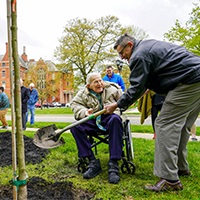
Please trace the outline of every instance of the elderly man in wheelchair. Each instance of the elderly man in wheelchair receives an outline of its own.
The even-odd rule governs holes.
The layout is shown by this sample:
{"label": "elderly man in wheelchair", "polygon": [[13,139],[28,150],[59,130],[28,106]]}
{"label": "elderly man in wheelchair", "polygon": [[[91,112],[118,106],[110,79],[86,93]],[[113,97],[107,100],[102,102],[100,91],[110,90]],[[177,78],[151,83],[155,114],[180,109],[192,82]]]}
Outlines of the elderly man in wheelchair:
{"label": "elderly man in wheelchair", "polygon": [[[108,139],[109,149],[110,156],[108,164],[108,182],[115,184],[119,182],[120,180],[118,162],[122,157],[123,139],[123,126],[122,119],[120,116],[120,112],[119,110],[112,114],[103,114],[94,119],[89,120],[75,127],[71,128],[72,133],[77,145],[79,158],[87,158],[89,161],[87,168],[83,175],[83,178],[88,179],[94,178],[96,176],[102,171],[100,160],[96,158],[91,148],[91,142],[88,137],[90,135],[94,135],[94,133],[103,132],[108,135]],[[101,77],[100,73],[90,73],[87,77],[86,82],[86,86],[81,90],[77,94],[74,98],[71,103],[71,107],[74,113],[75,119],[79,120],[88,116],[102,109],[107,104],[115,102],[119,99],[122,94],[122,90],[117,84],[110,82],[104,82]]]}

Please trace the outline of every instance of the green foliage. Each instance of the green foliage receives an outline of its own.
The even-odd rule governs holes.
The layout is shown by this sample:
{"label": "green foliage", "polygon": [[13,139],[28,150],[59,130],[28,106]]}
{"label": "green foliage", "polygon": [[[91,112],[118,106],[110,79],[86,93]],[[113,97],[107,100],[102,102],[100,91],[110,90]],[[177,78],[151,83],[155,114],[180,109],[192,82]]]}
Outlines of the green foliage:
{"label": "green foliage", "polygon": [[193,7],[192,12],[191,11],[189,20],[185,23],[185,26],[182,26],[179,21],[180,20],[176,20],[175,25],[175,26],[171,28],[168,33],[165,33],[164,36],[166,38],[170,41],[173,42],[180,42],[181,45],[184,46],[190,51],[197,55],[200,55],[200,0],[197,0],[196,4],[195,2]]}
{"label": "green foliage", "polygon": [[105,16],[107,17],[102,17],[93,21],[86,19],[82,19],[76,18],[68,21],[64,29],[64,33],[63,37],[59,40],[60,44],[56,49],[55,56],[61,64],[58,66],[68,69],[72,69],[75,73],[75,82],[74,87],[80,86],[86,84],[86,78],[87,74],[93,71],[97,71],[101,72],[106,62],[115,63],[116,58],[117,54],[113,49],[113,45],[117,39],[120,35],[126,32],[133,34],[138,38],[143,38],[148,36],[145,31],[133,26],[123,27],[120,23],[118,18],[114,16]]}

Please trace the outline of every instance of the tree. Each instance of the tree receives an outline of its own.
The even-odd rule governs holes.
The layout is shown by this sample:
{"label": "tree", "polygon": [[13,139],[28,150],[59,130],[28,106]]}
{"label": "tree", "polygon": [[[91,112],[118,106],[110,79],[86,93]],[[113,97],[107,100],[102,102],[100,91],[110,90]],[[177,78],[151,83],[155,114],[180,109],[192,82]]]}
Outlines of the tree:
{"label": "tree", "polygon": [[141,37],[145,37],[147,36],[143,30],[138,29],[134,32],[132,27],[123,27],[119,22],[119,18],[112,16],[108,16],[106,17],[102,17],[94,21],[92,21],[85,19],[80,19],[76,18],[68,21],[64,29],[64,36],[59,40],[60,44],[55,51],[55,56],[61,64],[59,65],[67,69],[72,69],[75,75],[74,80],[75,81],[74,86],[80,86],[86,83],[86,78],[87,74],[93,71],[101,71],[105,66],[105,62],[115,62],[117,55],[113,49],[113,45],[118,37],[125,32],[141,34]]}
{"label": "tree", "polygon": [[179,20],[176,20],[175,25],[169,32],[164,34],[164,37],[168,39],[169,41],[174,42],[180,42],[183,47],[184,45],[187,49],[195,54],[200,55],[200,0],[197,0],[197,3],[194,3],[194,7],[191,12],[189,20],[185,23],[185,26],[181,26]]}
{"label": "tree", "polygon": [[19,176],[16,181],[14,178],[13,183],[17,188],[17,198],[13,196],[15,198],[21,200],[27,200],[27,188],[26,181],[27,175],[25,161],[24,140],[22,129],[22,122],[21,109],[22,111],[21,104],[21,97],[20,76],[19,60],[18,53],[18,48],[17,27],[17,14],[16,1],[11,0],[13,1],[8,2],[8,4],[11,8],[11,20],[12,24],[11,29],[12,51],[13,60],[14,66],[14,101],[15,103],[14,108],[15,112],[16,128],[16,137],[17,141],[16,145],[17,149],[17,159],[19,167],[18,166]]}

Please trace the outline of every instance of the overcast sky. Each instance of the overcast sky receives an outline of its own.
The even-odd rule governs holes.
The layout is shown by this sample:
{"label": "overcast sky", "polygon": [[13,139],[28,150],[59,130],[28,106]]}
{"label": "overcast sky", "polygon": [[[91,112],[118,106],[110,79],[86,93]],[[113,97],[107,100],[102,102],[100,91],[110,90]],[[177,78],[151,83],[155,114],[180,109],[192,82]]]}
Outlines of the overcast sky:
{"label": "overcast sky", "polygon": [[[134,25],[146,31],[151,38],[163,40],[163,34],[169,30],[175,23],[176,18],[184,25],[189,18],[189,14],[194,6],[193,3],[196,3],[196,0],[100,0],[102,1],[94,0],[21,0],[17,0],[17,14],[18,36],[18,51],[20,55],[23,53],[23,46],[26,46],[26,54],[28,55],[28,59],[33,59],[37,60],[40,58],[47,60],[56,60],[53,56],[54,51],[59,44],[58,41],[63,35],[63,31],[67,21],[76,18],[85,18],[93,20],[110,15],[118,17],[121,24],[124,25]],[[5,44],[7,41],[7,6],[6,4],[7,0],[0,0],[0,55],[5,54]]]}

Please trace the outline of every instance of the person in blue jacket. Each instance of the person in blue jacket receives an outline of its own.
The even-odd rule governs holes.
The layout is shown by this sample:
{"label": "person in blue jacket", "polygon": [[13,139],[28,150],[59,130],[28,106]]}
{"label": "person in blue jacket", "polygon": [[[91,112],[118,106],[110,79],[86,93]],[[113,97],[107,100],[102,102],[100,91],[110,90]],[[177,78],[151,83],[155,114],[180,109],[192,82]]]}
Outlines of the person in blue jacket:
{"label": "person in blue jacket", "polygon": [[31,115],[30,118],[30,124],[33,125],[35,121],[35,104],[38,100],[38,91],[33,87],[35,87],[34,83],[32,83],[29,85],[29,89],[30,97],[28,101],[28,110],[26,114],[26,122],[28,122],[28,117],[29,111]]}
{"label": "person in blue jacket", "polygon": [[8,124],[6,120],[6,117],[5,116],[7,112],[10,105],[10,103],[9,99],[7,95],[4,91],[4,87],[2,85],[0,88],[0,121],[2,122],[2,126],[1,129],[6,129],[8,128]]}
{"label": "person in blue jacket", "polygon": [[104,81],[112,82],[116,83],[121,87],[122,91],[125,91],[125,86],[124,82],[122,78],[119,74],[115,74],[113,70],[113,67],[110,65],[106,67],[106,74],[103,78]]}

